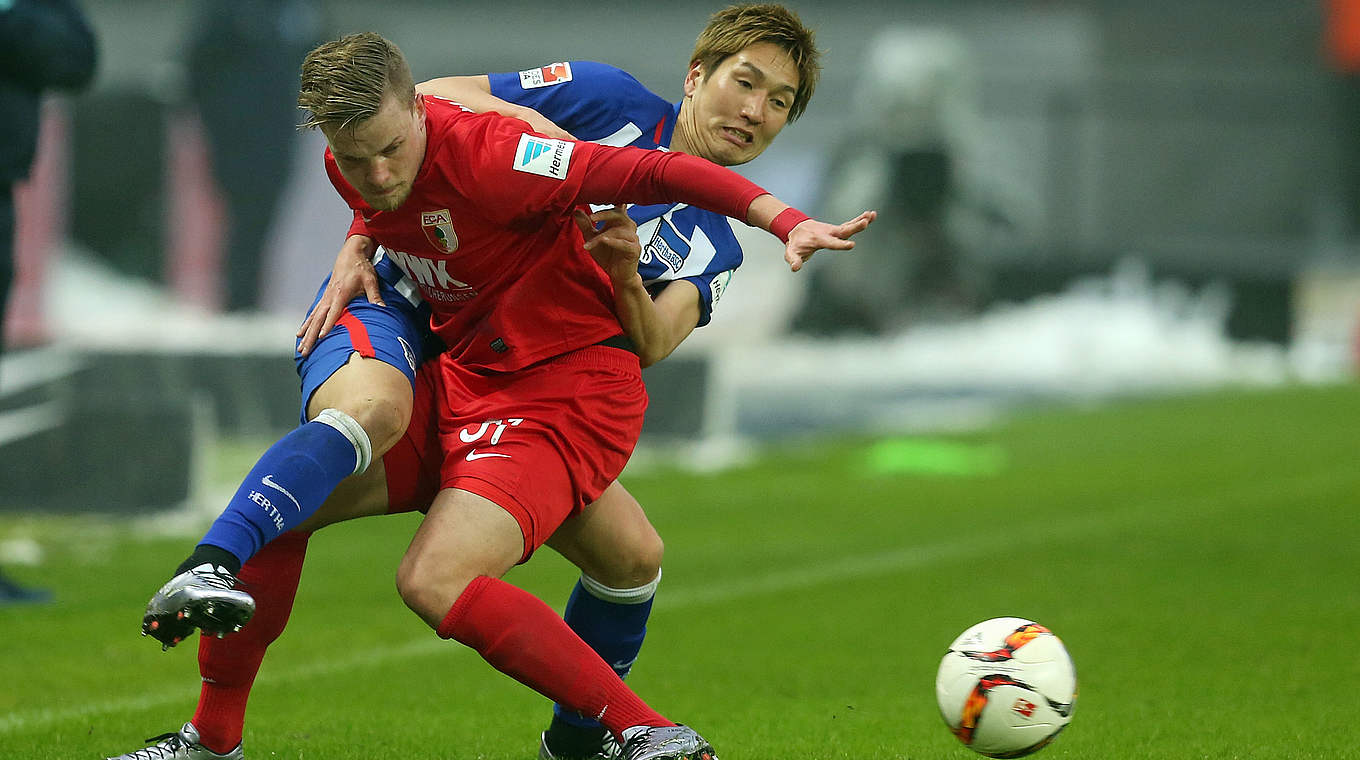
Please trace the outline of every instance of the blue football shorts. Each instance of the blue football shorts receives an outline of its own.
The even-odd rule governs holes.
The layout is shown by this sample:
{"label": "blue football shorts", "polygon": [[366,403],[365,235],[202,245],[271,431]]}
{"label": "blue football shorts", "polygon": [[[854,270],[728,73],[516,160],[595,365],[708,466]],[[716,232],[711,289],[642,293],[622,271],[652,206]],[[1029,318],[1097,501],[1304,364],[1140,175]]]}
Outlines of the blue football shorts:
{"label": "blue football shorts", "polygon": [[[380,290],[385,306],[374,304],[361,295],[350,302],[331,331],[318,342],[306,358],[295,350],[295,363],[301,382],[300,422],[307,422],[307,406],[316,390],[357,353],[366,358],[376,358],[402,371],[414,386],[416,369],[427,357],[438,353],[440,344],[429,330],[429,309],[421,299],[415,285],[386,257],[380,257],[375,266],[379,274]],[[329,283],[329,275],[319,288],[310,308],[315,308]]]}

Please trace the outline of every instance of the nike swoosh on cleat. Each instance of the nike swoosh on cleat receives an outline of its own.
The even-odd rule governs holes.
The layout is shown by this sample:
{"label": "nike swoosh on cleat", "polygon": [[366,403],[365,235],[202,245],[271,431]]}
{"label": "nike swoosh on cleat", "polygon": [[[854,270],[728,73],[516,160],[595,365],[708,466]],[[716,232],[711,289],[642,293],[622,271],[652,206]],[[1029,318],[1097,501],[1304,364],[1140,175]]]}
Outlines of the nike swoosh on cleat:
{"label": "nike swoosh on cleat", "polygon": [[479,453],[474,449],[469,451],[465,458],[468,462],[490,457],[511,458],[511,456],[509,455],[491,452]]}
{"label": "nike swoosh on cleat", "polygon": [[291,493],[273,480],[270,474],[266,474],[262,479],[263,484],[279,491],[289,498],[295,504],[297,511],[302,512],[301,507],[299,502]]}

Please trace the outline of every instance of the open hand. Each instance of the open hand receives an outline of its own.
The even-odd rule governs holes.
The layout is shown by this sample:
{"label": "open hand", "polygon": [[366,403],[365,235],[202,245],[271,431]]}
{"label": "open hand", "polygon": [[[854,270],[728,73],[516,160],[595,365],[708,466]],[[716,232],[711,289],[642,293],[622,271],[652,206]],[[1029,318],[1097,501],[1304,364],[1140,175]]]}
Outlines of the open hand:
{"label": "open hand", "polygon": [[614,207],[588,215],[580,208],[574,210],[573,217],[581,231],[585,242],[584,246],[614,283],[626,282],[636,276],[641,250],[640,242],[637,235],[637,225],[627,213],[625,205],[617,203]]}
{"label": "open hand", "polygon": [[849,238],[867,228],[877,217],[877,211],[866,211],[849,221],[839,225],[833,225],[813,219],[808,219],[798,224],[790,231],[785,253],[785,260],[790,266],[791,271],[798,272],[809,258],[819,250],[834,250],[841,251],[853,249],[856,243]]}
{"label": "open hand", "polygon": [[381,297],[378,278],[370,256],[374,248],[373,239],[360,235],[354,235],[347,239],[338,256],[329,282],[323,294],[297,331],[296,336],[300,339],[298,349],[303,356],[307,356],[318,341],[330,332],[351,300],[363,293],[371,303],[386,305]]}

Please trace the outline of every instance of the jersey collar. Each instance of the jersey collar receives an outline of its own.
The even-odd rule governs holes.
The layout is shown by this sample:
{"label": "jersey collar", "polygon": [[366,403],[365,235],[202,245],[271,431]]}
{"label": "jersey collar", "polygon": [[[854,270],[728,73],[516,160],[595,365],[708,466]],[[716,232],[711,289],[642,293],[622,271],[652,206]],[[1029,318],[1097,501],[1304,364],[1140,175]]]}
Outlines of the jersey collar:
{"label": "jersey collar", "polygon": [[670,147],[680,111],[682,101],[677,101],[669,113],[665,114],[660,122],[654,127],[653,140],[658,146],[668,148]]}

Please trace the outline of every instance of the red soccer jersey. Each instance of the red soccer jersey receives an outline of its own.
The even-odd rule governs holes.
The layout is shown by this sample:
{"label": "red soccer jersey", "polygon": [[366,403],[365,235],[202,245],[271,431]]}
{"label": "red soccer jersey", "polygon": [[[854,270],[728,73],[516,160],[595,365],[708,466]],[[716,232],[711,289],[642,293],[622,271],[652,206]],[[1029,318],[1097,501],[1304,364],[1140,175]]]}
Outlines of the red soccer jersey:
{"label": "red soccer jersey", "polygon": [[409,198],[395,211],[374,211],[342,177],[328,148],[325,158],[328,175],[357,217],[351,231],[371,235],[418,285],[433,311],[432,327],[463,366],[508,372],[620,334],[609,281],[582,245],[582,237],[571,217],[572,208],[585,203],[684,201],[739,218],[763,190],[735,175],[687,155],[554,140],[526,133],[526,123],[494,114],[474,114],[447,100],[425,96],[427,149]]}

